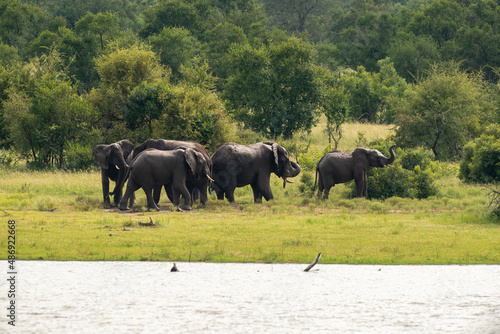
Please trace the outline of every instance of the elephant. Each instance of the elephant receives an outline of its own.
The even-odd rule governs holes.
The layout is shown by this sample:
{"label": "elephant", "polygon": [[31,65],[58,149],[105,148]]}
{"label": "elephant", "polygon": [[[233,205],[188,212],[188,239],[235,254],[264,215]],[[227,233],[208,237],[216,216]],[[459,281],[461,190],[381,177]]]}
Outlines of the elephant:
{"label": "elephant", "polygon": [[[106,206],[111,206],[110,201],[110,195],[114,195],[114,205],[117,207],[121,199],[123,186],[126,180],[128,164],[132,158],[132,153],[134,149],[134,145],[129,140],[123,140],[107,145],[101,144],[96,146],[93,151],[93,155],[96,162],[101,168],[101,174],[104,204]],[[109,192],[109,180],[116,182],[113,192]]]}
{"label": "elephant", "polygon": [[316,175],[314,189],[318,183],[318,196],[320,197],[324,190],[323,198],[328,199],[330,188],[336,184],[348,182],[354,179],[356,184],[356,191],[357,197],[367,197],[367,170],[373,167],[385,167],[392,163],[395,159],[394,149],[396,144],[389,147],[390,157],[386,157],[376,149],[361,148],[357,148],[352,152],[331,151],[323,156],[318,163],[316,169]]}
{"label": "elephant", "polygon": [[296,163],[289,160],[288,151],[276,143],[268,142],[262,142],[249,145],[243,145],[235,143],[228,143],[221,146],[212,156],[213,168],[212,177],[214,180],[212,187],[215,191],[219,200],[223,200],[225,195],[229,202],[234,202],[234,192],[236,187],[242,187],[250,184],[253,191],[255,203],[262,203],[262,196],[268,201],[274,199],[270,185],[270,174],[274,173],[279,177],[283,177],[283,187],[285,187],[288,178],[296,177],[300,172],[300,166]]}
{"label": "elephant", "polygon": [[[202,154],[209,166],[210,171],[212,167],[212,161],[207,151],[204,146],[196,142],[190,141],[164,140],[165,139],[150,139],[135,148],[133,156],[136,157],[143,151],[150,148],[153,148],[161,150],[173,150],[180,147],[190,148]],[[207,193],[208,185],[210,180],[204,175],[202,175],[198,178],[189,173],[187,177],[187,186],[194,199],[196,198],[195,190],[199,190],[200,203],[204,206],[207,202],[208,198]],[[169,184],[164,185],[168,197],[171,202],[176,205],[179,204],[174,197],[171,185]],[[161,187],[159,190],[155,188],[153,196],[156,203],[158,204],[160,199]]]}
{"label": "elephant", "polygon": [[184,204],[178,207],[183,210],[191,210],[191,196],[186,185],[186,180],[189,174],[193,175],[197,178],[206,177],[210,173],[209,164],[202,154],[190,148],[180,147],[173,150],[167,151],[155,149],[146,149],[131,162],[129,170],[130,174],[125,193],[119,204],[120,210],[127,210],[127,200],[138,189],[143,188],[147,198],[147,205],[149,209],[160,210],[153,197],[152,193],[155,188],[157,189],[166,184],[172,183],[173,195],[177,199],[180,193],[184,199]]}

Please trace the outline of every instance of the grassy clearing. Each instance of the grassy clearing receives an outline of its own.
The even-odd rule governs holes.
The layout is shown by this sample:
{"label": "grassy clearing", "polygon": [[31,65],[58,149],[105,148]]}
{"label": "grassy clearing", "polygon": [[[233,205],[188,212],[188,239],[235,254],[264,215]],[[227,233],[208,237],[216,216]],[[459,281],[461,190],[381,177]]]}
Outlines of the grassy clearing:
{"label": "grassy clearing", "polygon": [[[453,178],[442,182],[440,196],[425,200],[391,198],[385,201],[344,198],[345,186],[336,186],[329,201],[319,201],[310,193],[299,193],[297,184],[290,185],[284,190],[279,179],[273,177],[273,189],[276,199],[270,203],[253,204],[251,191],[248,187],[237,190],[237,205],[219,201],[212,195],[206,208],[185,212],[174,212],[171,205],[162,200],[162,212],[146,212],[144,192],[139,191],[135,211],[125,213],[101,208],[100,173],[31,172],[15,170],[0,170],[0,215],[6,223],[9,219],[16,219],[17,259],[72,260],[134,260],[240,262],[311,262],[319,251],[323,253],[322,263],[434,264],[500,263],[500,224],[490,221],[485,213],[488,203],[485,191],[480,187],[463,185]],[[139,221],[148,222],[150,216],[159,227],[153,228],[136,226]],[[7,249],[6,238],[1,238],[0,249]],[[2,229],[6,232],[7,224],[2,224]],[[2,252],[1,258],[6,258],[6,253]]]}
{"label": "grassy clearing", "polygon": [[[438,180],[439,196],[423,200],[392,198],[382,201],[347,198],[348,188],[344,185],[338,185],[332,189],[329,201],[320,201],[310,192],[300,193],[298,178],[284,190],[280,180],[273,176],[272,184],[275,201],[254,205],[250,186],[236,190],[236,204],[216,200],[212,193],[206,208],[196,208],[190,212],[176,212],[163,196],[160,212],[147,212],[145,195],[141,189],[137,193],[138,202],[131,213],[103,209],[99,172],[68,173],[59,171],[31,172],[20,166],[0,169],[0,199],[1,235],[6,236],[8,219],[16,220],[16,251],[18,260],[128,260],[238,262],[311,262],[320,251],[322,263],[403,264],[500,264],[500,223],[487,216],[488,199],[485,187],[462,184],[456,177],[456,168],[451,168],[450,176]],[[351,124],[345,127],[345,136],[340,149],[349,150],[355,147],[358,130],[362,131],[368,140],[386,136],[390,131],[390,126]],[[322,150],[328,143],[319,126],[311,134],[311,142]],[[158,227],[140,227],[136,223],[149,221],[150,216]],[[7,250],[7,237],[0,239],[0,249]],[[4,259],[8,256],[2,250],[0,258]]]}

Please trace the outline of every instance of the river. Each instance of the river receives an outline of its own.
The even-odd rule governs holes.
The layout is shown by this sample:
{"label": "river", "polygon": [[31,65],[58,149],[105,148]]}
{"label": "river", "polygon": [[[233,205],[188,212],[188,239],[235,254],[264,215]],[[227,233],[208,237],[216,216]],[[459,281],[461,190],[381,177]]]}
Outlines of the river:
{"label": "river", "polygon": [[[18,261],[16,283],[16,328],[7,324],[8,319],[3,315],[0,332],[10,333],[306,333],[500,333],[500,265],[438,266],[327,265],[319,263],[309,272],[304,272],[305,264],[251,264],[177,263],[180,272],[170,272],[173,263],[159,262],[80,262]],[[2,279],[2,308],[6,313],[8,284]]]}

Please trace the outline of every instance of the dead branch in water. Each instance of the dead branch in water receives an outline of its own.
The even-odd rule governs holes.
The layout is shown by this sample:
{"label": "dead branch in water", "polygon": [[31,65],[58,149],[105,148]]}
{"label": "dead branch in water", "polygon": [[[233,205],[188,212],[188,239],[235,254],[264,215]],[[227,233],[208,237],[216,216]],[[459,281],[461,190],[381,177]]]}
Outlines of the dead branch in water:
{"label": "dead branch in water", "polygon": [[312,264],[311,264],[303,271],[307,272],[315,266],[318,262],[322,254],[320,252],[318,255]]}

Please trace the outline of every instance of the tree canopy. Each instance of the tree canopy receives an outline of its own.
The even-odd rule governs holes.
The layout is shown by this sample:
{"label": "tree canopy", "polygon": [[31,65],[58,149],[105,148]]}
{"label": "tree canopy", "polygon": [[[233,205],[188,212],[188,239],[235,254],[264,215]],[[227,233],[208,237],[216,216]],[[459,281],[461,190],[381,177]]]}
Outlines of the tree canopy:
{"label": "tree canopy", "polygon": [[[392,123],[396,125],[398,146],[425,146],[440,159],[455,159],[463,155],[465,145],[480,135],[487,124],[500,122],[499,86],[500,64],[500,4],[498,0],[413,0],[409,1],[313,0],[88,0],[0,0],[0,146],[15,149],[37,164],[63,166],[65,152],[75,148],[83,152],[99,141],[108,143],[127,138],[136,142],[154,135],[202,141],[212,147],[228,138],[227,128],[243,126],[269,139],[290,137],[310,130],[322,112],[326,115],[328,130],[334,140],[340,140],[342,123],[349,121]],[[48,117],[55,115],[72,119],[71,124]],[[22,129],[37,129],[30,134]],[[45,153],[42,147],[52,147]]]}

